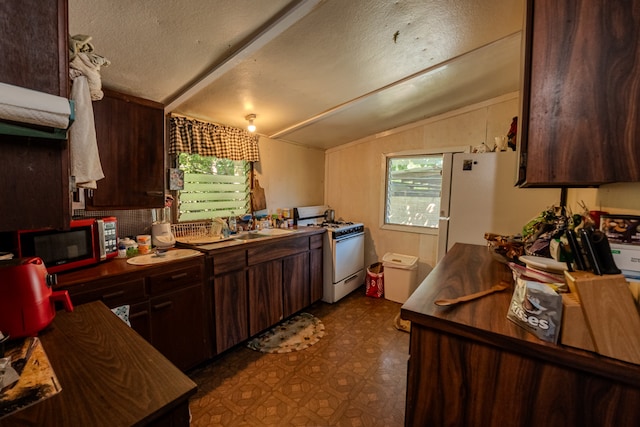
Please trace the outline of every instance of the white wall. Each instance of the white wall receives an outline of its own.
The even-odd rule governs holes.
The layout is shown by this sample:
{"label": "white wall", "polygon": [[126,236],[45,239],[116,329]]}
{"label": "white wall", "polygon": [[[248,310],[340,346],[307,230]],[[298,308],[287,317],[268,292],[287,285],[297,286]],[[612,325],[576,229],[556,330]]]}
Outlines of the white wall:
{"label": "white wall", "polygon": [[299,206],[316,205],[323,205],[324,195],[324,150],[314,149],[271,139],[261,136],[259,140],[260,161],[255,164],[256,175],[261,187],[265,188],[265,193],[268,211],[275,213],[278,208],[291,208]]}
{"label": "white wall", "polygon": [[495,137],[507,135],[513,117],[518,115],[518,93],[513,93],[431,118],[403,127],[328,150],[325,157],[326,185],[326,203],[336,210],[336,217],[364,223],[366,228],[365,253],[366,266],[380,260],[386,252],[395,252],[419,257],[418,280],[422,280],[436,263],[437,249],[437,236],[381,229],[384,174],[383,154],[422,149],[433,149],[466,145],[474,146],[484,142],[491,146]]}
{"label": "white wall", "polygon": [[583,202],[589,210],[596,210],[605,211],[614,214],[640,215],[640,183],[618,183],[612,184],[604,185],[596,189],[569,189],[567,201],[568,206],[578,206],[578,202]]}
{"label": "white wall", "polygon": [[[411,150],[430,149],[465,145],[474,146],[484,142],[491,146],[495,137],[506,135],[513,117],[519,114],[519,98],[516,92],[457,110],[327,150],[325,156],[325,202],[336,210],[336,217],[364,223],[366,228],[365,253],[365,264],[369,265],[380,260],[385,253],[390,252],[419,256],[418,280],[422,280],[436,263],[437,249],[437,236],[381,229],[384,177],[385,169],[382,159],[384,154]],[[640,183],[621,183],[602,186],[596,189],[572,189],[568,191],[567,206],[575,213],[582,212],[579,203],[583,202],[589,210],[602,210],[612,213],[640,215]]]}

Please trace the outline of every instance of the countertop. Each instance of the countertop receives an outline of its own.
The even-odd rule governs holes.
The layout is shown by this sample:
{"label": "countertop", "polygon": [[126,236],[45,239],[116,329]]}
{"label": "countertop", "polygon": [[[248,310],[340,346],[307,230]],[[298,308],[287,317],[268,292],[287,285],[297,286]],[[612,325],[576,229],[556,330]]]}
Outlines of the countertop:
{"label": "countertop", "polygon": [[145,425],[168,417],[175,423],[169,425],[189,425],[188,398],[196,392],[196,384],[192,381],[148,343],[118,318],[101,301],[77,306],[73,312],[59,311],[51,325],[38,335],[62,388],[61,392],[43,401],[0,420],[0,426],[94,426],[122,426]]}
{"label": "countertop", "polygon": [[[536,357],[559,365],[582,370],[635,386],[640,386],[640,366],[615,360],[598,354],[540,340],[511,321],[506,317],[513,290],[513,278],[508,266],[496,260],[487,247],[457,243],[425,279],[401,308],[402,318],[424,327],[486,343],[508,351]],[[439,307],[434,304],[435,299],[452,298],[488,289],[503,280],[512,285],[509,289],[460,305],[449,307]]]}
{"label": "countertop", "polygon": [[[53,289],[65,289],[70,286],[90,281],[126,274],[143,276],[148,274],[148,270],[172,266],[178,263],[193,259],[194,257],[160,264],[148,265],[141,266],[128,264],[127,259],[114,258],[95,265],[57,274],[58,282]],[[178,244],[176,248],[186,248],[198,250],[203,253],[202,258],[206,255],[213,256],[218,253],[245,248],[264,247],[268,251],[268,245],[277,242],[289,240],[312,235],[325,233],[326,229],[319,227],[295,227],[291,233],[273,236],[266,236],[245,241],[235,240],[228,240],[216,243],[201,245],[194,245]]]}
{"label": "countertop", "polygon": [[[297,226],[292,229],[288,229],[292,233],[270,236],[263,236],[256,238],[244,240],[236,239],[225,240],[221,242],[201,245],[177,244],[178,247],[195,249],[210,254],[215,254],[215,252],[227,249],[237,249],[242,246],[246,246],[250,245],[254,246],[267,245],[277,240],[278,241],[298,238],[326,232],[325,228],[311,226],[298,228]],[[260,232],[251,231],[254,234],[260,234]]]}
{"label": "countertop", "polygon": [[142,277],[148,274],[148,270],[157,269],[163,266],[165,267],[187,262],[194,259],[204,259],[204,254],[199,254],[195,256],[181,259],[160,264],[140,265],[132,265],[127,262],[127,258],[115,258],[107,260],[98,264],[67,272],[57,273],[57,285],[54,285],[53,289],[64,289],[71,285],[102,279],[125,274],[138,274]]}

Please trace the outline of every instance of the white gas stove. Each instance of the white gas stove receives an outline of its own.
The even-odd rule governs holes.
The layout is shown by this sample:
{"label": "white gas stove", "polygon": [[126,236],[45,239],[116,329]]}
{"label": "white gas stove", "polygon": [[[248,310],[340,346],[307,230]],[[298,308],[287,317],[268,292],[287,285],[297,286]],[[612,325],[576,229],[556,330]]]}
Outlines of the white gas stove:
{"label": "white gas stove", "polygon": [[324,221],[328,206],[307,206],[309,207],[294,208],[294,220],[298,227],[307,226],[322,227],[327,230],[324,241],[323,266],[323,301],[330,303],[336,302],[362,285],[365,279],[364,260],[364,225],[360,223],[343,221],[339,220],[331,222]]}

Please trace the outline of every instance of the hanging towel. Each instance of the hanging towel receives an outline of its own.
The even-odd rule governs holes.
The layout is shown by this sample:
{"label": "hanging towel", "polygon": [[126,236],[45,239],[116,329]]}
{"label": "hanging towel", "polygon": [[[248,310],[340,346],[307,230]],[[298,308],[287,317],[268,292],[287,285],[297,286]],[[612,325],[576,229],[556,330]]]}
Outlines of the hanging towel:
{"label": "hanging towel", "polygon": [[80,75],[86,75],[92,100],[101,100],[103,96],[100,69],[111,64],[109,60],[93,52],[94,48],[90,42],[93,37],[85,35],[75,35],[69,38],[70,71],[69,69],[70,78],[73,79]]}
{"label": "hanging towel", "polygon": [[88,86],[90,90],[90,95],[92,100],[101,100],[103,96],[100,71],[100,66],[93,63],[88,55],[80,51],[70,63],[70,77],[73,79],[80,75],[86,76],[88,82]]}
{"label": "hanging towel", "polygon": [[98,149],[95,128],[93,111],[88,82],[86,76],[78,76],[73,81],[71,92],[71,98],[75,101],[76,111],[76,119],[69,130],[70,149],[71,175],[75,176],[77,188],[82,188],[97,189],[96,181],[105,177],[101,166]]}

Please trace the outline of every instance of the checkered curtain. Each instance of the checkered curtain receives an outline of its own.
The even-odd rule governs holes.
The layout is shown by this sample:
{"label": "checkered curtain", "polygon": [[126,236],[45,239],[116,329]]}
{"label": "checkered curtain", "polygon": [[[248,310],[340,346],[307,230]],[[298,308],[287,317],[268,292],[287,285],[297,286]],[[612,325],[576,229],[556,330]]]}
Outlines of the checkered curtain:
{"label": "checkered curtain", "polygon": [[258,141],[259,136],[238,128],[208,123],[182,117],[170,117],[170,135],[169,154],[176,154],[181,152],[234,160],[243,160],[253,162],[259,161]]}

